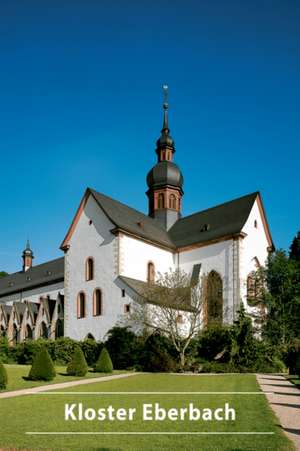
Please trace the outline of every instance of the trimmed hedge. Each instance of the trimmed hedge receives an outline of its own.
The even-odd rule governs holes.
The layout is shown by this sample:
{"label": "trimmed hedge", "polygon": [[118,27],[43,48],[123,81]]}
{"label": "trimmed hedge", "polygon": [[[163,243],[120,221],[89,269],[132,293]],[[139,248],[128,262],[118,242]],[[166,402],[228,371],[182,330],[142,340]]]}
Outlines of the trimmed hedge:
{"label": "trimmed hedge", "polygon": [[44,347],[35,355],[31,369],[28,376],[29,380],[40,380],[49,381],[53,380],[56,374],[54,366],[51,358],[46,348]]}
{"label": "trimmed hedge", "polygon": [[7,377],[7,373],[5,368],[3,364],[0,361],[0,390],[6,388],[8,380]]}
{"label": "trimmed hedge", "polygon": [[72,358],[67,367],[67,372],[69,375],[78,376],[85,376],[88,370],[88,368],[86,360],[84,355],[80,347],[76,347],[73,354]]}
{"label": "trimmed hedge", "polygon": [[109,373],[113,372],[113,366],[109,353],[106,348],[103,348],[97,361],[94,369],[96,373],[97,372],[105,373]]}

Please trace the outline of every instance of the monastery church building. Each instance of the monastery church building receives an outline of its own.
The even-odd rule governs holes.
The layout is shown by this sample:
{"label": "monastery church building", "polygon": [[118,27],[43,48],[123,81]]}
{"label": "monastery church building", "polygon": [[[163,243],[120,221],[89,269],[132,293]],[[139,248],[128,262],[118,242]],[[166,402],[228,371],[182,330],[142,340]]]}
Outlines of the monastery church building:
{"label": "monastery church building", "polygon": [[206,275],[206,322],[217,321],[232,324],[242,301],[247,311],[253,311],[246,300],[255,296],[255,281],[253,273],[260,265],[264,265],[269,252],[274,248],[260,193],[255,192],[188,216],[182,216],[183,178],[181,171],[174,161],[175,147],[168,125],[168,104],[164,102],[163,128],[156,145],[157,162],[147,175],[148,216],[101,193],[89,188],[85,192],[62,244],[63,257],[38,265],[33,265],[33,253],[28,242],[23,254],[23,266],[22,271],[0,278],[0,333],[7,336],[11,345],[29,338],[36,339],[40,337],[51,338],[66,336],[80,340],[88,337],[103,340],[107,332],[131,311],[144,285],[155,280],[158,272],[163,273],[179,268],[192,275],[193,279],[199,281]]}

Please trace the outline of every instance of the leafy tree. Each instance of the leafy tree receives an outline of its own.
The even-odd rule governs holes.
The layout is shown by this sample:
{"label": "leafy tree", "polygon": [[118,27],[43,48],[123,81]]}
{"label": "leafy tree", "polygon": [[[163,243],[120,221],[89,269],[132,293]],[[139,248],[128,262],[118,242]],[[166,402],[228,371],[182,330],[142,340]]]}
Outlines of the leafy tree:
{"label": "leafy tree", "polygon": [[284,344],[288,343],[294,338],[299,337],[300,329],[300,266],[296,260],[288,257],[284,251],[280,250],[269,256],[265,275],[266,289],[264,295],[264,300],[267,310],[267,316],[265,324],[263,328],[263,334],[272,344]]}
{"label": "leafy tree", "polygon": [[95,372],[108,373],[114,372],[113,371],[113,365],[109,354],[106,348],[103,348],[97,361],[94,370],[95,368]]}
{"label": "leafy tree", "polygon": [[7,373],[5,368],[3,364],[0,361],[0,390],[3,389],[5,389],[7,385]]}
{"label": "leafy tree", "polygon": [[294,260],[300,263],[300,232],[299,230],[297,234],[294,238],[292,243],[290,247],[290,251],[289,255],[290,259]]}
{"label": "leafy tree", "polygon": [[84,355],[83,352],[79,346],[77,346],[74,351],[72,358],[67,367],[67,372],[69,375],[78,376],[85,376],[88,370],[88,368],[86,360]]}
{"label": "leafy tree", "polygon": [[231,360],[234,365],[239,367],[248,368],[252,366],[256,359],[256,343],[253,332],[252,323],[244,308],[243,304],[241,304],[237,319],[234,323],[232,330],[232,340],[233,338],[231,353]]}
{"label": "leafy tree", "polygon": [[7,276],[8,274],[8,273],[4,271],[0,271],[0,278],[3,277]]}
{"label": "leafy tree", "polygon": [[179,355],[181,368],[184,368],[186,352],[199,328],[202,316],[203,294],[200,284],[192,284],[190,275],[179,269],[163,274],[159,274],[155,283],[146,283],[139,297],[139,307],[128,317],[127,321],[133,327],[142,326],[146,332],[151,334],[155,333],[166,336],[172,343]]}
{"label": "leafy tree", "polygon": [[49,381],[54,378],[56,374],[52,360],[46,348],[44,347],[34,356],[33,362],[28,378],[31,380],[42,380]]}

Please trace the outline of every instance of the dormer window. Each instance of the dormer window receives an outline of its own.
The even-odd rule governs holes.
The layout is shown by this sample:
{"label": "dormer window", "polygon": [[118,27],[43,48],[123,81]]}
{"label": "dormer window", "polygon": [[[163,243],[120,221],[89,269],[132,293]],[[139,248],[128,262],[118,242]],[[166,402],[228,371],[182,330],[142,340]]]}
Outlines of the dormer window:
{"label": "dormer window", "polygon": [[94,263],[93,258],[89,257],[86,261],[86,281],[89,281],[94,279]]}
{"label": "dormer window", "polygon": [[205,232],[210,230],[210,225],[208,224],[204,224],[201,229],[201,232]]}

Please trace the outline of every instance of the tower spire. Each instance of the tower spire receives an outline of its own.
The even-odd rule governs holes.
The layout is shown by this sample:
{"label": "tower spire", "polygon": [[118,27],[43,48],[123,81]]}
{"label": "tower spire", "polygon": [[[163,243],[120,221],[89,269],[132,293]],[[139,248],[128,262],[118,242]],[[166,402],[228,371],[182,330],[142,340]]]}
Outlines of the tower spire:
{"label": "tower spire", "polygon": [[157,219],[168,231],[172,226],[181,216],[181,204],[183,193],[183,178],[180,170],[177,165],[173,162],[173,155],[175,151],[175,144],[170,134],[168,118],[169,100],[169,92],[167,84],[162,86],[164,95],[163,108],[163,127],[161,131],[161,135],[156,144],[156,151],[158,158],[158,163],[148,172],[147,179],[148,188],[147,194],[149,201],[149,216]]}
{"label": "tower spire", "polygon": [[162,88],[163,88],[164,97],[164,101],[163,106],[164,114],[163,127],[162,132],[167,131],[165,132],[169,132],[168,123],[168,110],[169,106],[168,101],[168,93],[169,95],[168,89],[168,85],[164,84]]}
{"label": "tower spire", "polygon": [[161,131],[161,135],[157,142],[156,152],[158,156],[158,162],[163,161],[173,161],[173,155],[175,151],[175,144],[170,134],[168,113],[169,107],[169,90],[168,85],[164,84],[162,88],[163,90],[164,101],[163,102],[163,127]]}

